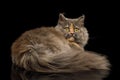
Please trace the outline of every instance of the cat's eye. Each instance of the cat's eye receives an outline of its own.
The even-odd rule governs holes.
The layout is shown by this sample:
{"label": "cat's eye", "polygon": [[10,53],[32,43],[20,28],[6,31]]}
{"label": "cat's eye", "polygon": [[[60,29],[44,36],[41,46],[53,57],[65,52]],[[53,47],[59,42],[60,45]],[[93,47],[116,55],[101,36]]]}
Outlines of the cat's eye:
{"label": "cat's eye", "polygon": [[74,31],[77,32],[80,30],[77,28],[75,28]]}
{"label": "cat's eye", "polygon": [[69,28],[65,28],[65,31],[69,32]]}

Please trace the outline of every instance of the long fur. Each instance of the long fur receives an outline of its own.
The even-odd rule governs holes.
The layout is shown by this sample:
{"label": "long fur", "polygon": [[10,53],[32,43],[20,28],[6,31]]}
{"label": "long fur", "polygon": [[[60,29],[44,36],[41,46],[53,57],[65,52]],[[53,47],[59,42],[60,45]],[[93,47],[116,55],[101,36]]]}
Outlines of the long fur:
{"label": "long fur", "polygon": [[21,35],[23,37],[19,37],[13,44],[11,49],[12,51],[12,60],[13,64],[17,65],[18,66],[26,69],[27,70],[31,71],[44,72],[51,73],[68,72],[74,72],[82,70],[87,70],[102,69],[109,70],[109,66],[110,66],[109,62],[106,57],[107,56],[100,55],[100,54],[88,51],[84,51],[84,49],[82,49],[75,47],[74,48],[70,46],[68,42],[64,37],[62,33],[57,31],[56,29],[52,27],[48,28],[42,27],[43,28],[38,28],[33,30],[27,31]]}

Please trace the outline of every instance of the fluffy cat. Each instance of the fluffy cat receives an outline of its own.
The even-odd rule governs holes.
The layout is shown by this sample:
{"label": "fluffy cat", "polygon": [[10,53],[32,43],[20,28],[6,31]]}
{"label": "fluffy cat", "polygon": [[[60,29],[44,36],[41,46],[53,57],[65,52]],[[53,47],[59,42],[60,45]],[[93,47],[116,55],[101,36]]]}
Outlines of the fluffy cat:
{"label": "fluffy cat", "polygon": [[87,70],[102,69],[109,70],[110,63],[109,62],[106,57],[97,53],[84,50],[84,47],[87,43],[89,36],[87,30],[84,26],[84,20],[85,16],[84,15],[79,17],[75,19],[67,18],[62,14],[59,15],[58,24],[54,27],[44,27],[38,28],[24,32],[12,45],[11,49],[12,53],[11,55],[13,64],[14,64],[29,71],[45,72],[50,73],[69,72],[74,72],[83,70]]}

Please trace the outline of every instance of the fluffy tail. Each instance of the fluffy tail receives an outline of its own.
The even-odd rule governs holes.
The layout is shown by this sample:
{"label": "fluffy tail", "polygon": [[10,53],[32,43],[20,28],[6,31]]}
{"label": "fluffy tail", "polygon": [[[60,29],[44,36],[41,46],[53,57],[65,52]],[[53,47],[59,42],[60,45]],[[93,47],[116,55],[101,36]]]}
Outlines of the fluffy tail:
{"label": "fluffy tail", "polygon": [[66,52],[50,54],[49,53],[45,54],[47,53],[39,53],[34,50],[34,52],[27,51],[23,54],[20,54],[18,58],[18,55],[16,56],[11,57],[13,58],[13,62],[17,65],[26,69],[27,70],[41,72],[53,73],[64,72],[74,72],[82,70],[91,70],[98,69],[109,70],[110,64],[106,57],[96,53],[87,51],[77,51],[71,50]]}
{"label": "fluffy tail", "polygon": [[71,72],[83,70],[93,70],[97,69],[101,70],[100,69],[104,70],[108,70],[110,69],[110,65],[109,61],[108,61],[106,56],[103,56],[97,53],[92,52],[88,51],[84,52],[77,51],[79,52],[74,53],[74,51],[72,52],[65,53],[63,54],[57,55],[52,59],[50,64],[53,66],[55,66],[59,73],[59,71],[62,71]]}

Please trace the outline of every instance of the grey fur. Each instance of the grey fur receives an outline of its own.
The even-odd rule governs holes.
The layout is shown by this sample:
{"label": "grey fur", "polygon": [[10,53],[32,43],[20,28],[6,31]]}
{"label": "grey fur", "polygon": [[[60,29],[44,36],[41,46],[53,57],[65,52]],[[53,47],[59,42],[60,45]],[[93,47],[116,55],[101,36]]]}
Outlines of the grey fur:
{"label": "grey fur", "polygon": [[[69,43],[66,39],[64,35],[65,32],[63,32],[61,23],[58,20],[58,24],[55,28],[53,27],[43,27],[27,31],[20,36],[13,44],[11,48],[12,53],[11,55],[13,64],[26,69],[27,70],[41,72],[56,72],[54,73],[63,72],[74,72],[82,70],[87,70],[100,69],[104,69],[109,70],[110,64],[106,57],[107,56],[104,56],[94,52],[85,51],[84,48],[85,44],[87,44],[88,38],[88,34],[87,30],[83,25],[84,18],[83,16],[77,19],[80,19],[79,23],[80,31],[80,32],[76,34],[79,36],[79,43],[80,47],[77,47],[76,45]],[[67,18],[67,22],[68,21],[72,20],[74,22],[74,19],[71,19]],[[76,19],[75,19],[76,22],[78,20]],[[63,24],[65,23],[63,22],[62,22]],[[60,16],[61,18],[61,13]],[[63,15],[62,16],[63,18]]]}
{"label": "grey fur", "polygon": [[60,14],[59,17],[58,23],[56,27],[55,28],[59,31],[63,32],[64,35],[67,35],[69,33],[65,31],[64,32],[64,28],[65,26],[69,26],[71,22],[72,23],[74,23],[72,24],[76,26],[75,27],[79,28],[80,31],[75,33],[77,36],[74,38],[76,38],[76,42],[79,44],[81,44],[79,45],[83,47],[87,44],[89,37],[89,35],[87,30],[84,26],[84,23],[85,15],[80,16],[80,17],[75,19],[67,18],[62,14]]}

